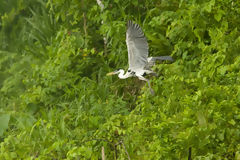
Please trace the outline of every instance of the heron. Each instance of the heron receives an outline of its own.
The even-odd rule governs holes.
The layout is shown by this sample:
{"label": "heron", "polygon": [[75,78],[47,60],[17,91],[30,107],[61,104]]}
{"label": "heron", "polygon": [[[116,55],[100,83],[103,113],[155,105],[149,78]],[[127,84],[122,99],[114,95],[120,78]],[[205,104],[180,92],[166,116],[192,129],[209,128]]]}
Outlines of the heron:
{"label": "heron", "polygon": [[161,61],[164,60],[173,61],[173,58],[170,56],[149,57],[148,58],[149,51],[148,53],[149,48],[147,40],[141,28],[138,24],[133,22],[134,21],[129,20],[127,23],[126,41],[128,53],[128,63],[129,67],[126,73],[123,69],[119,69],[115,71],[109,73],[106,75],[113,75],[118,74],[119,79],[125,79],[131,77],[138,77],[138,79],[142,80],[147,82],[151,93],[152,94],[154,95],[154,91],[151,87],[149,79],[145,78],[144,76],[148,74],[151,74],[156,75],[156,73],[150,69],[153,66],[157,60]]}

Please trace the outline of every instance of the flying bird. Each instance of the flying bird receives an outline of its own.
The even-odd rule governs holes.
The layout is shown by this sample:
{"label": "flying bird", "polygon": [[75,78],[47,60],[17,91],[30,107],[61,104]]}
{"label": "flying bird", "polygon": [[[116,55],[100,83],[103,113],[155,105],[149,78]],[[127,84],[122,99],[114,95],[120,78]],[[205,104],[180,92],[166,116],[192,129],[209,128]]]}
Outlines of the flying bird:
{"label": "flying bird", "polygon": [[148,56],[148,51],[149,49],[147,40],[141,28],[138,24],[134,23],[130,20],[129,20],[127,24],[126,41],[128,52],[128,59],[129,67],[126,73],[123,69],[119,69],[115,71],[111,72],[106,75],[111,75],[118,74],[119,79],[125,79],[129,77],[138,77],[139,79],[147,82],[150,89],[150,91],[154,96],[154,92],[152,88],[151,89],[150,81],[144,77],[147,74],[154,74],[156,73],[151,70],[151,68],[155,63],[156,60],[161,60],[159,61],[166,60],[173,61],[173,58],[170,56],[149,57]]}

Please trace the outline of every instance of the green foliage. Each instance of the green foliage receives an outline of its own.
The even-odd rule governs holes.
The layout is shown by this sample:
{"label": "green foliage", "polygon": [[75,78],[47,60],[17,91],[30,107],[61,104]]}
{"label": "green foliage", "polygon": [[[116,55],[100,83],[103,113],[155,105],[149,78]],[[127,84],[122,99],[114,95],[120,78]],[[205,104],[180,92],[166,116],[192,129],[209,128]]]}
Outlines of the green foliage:
{"label": "green foliage", "polygon": [[[1,0],[0,5],[0,134],[1,139],[0,150],[0,159],[100,159],[102,147],[104,147],[106,159],[127,159],[128,154],[132,159],[186,159],[191,156],[193,160],[204,159],[240,159],[240,79],[240,37],[240,2],[231,0],[179,1],[175,0],[149,1],[118,1],[103,1],[104,7],[102,12],[96,1],[86,1],[43,0],[33,1],[28,0],[12,1]],[[130,18],[141,25],[148,39],[150,50],[150,55],[172,55],[176,61],[171,64],[158,64],[154,68],[159,77],[153,77],[151,82],[156,95],[152,97],[145,83],[133,78],[120,81],[117,77],[105,77],[106,73],[120,67],[127,66],[127,50],[125,42],[126,21]],[[105,45],[103,37],[108,41]]]}
{"label": "green foliage", "polygon": [[0,121],[1,119],[0,123],[1,121],[0,126],[0,135],[3,135],[3,133],[8,127],[9,120],[10,118],[9,114],[4,114],[0,116]]}

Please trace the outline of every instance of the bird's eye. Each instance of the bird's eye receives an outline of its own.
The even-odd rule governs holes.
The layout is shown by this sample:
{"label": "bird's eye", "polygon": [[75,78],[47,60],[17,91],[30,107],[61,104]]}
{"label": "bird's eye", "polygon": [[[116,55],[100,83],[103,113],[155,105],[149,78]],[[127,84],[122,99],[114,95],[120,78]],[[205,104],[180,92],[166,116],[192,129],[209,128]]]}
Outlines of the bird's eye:
{"label": "bird's eye", "polygon": [[131,72],[130,68],[128,71],[129,72]]}

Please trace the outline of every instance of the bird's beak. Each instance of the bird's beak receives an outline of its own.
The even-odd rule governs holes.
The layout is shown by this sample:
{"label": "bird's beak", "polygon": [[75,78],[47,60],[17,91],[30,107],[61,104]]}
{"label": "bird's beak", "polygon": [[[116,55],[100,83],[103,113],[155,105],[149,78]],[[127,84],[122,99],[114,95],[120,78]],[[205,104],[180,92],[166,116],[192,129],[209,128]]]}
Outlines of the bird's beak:
{"label": "bird's beak", "polygon": [[109,76],[114,75],[119,73],[119,71],[117,70],[114,71],[106,74],[108,75],[106,76]]}
{"label": "bird's beak", "polygon": [[106,74],[108,76],[110,76],[115,74],[115,72],[111,72]]}

